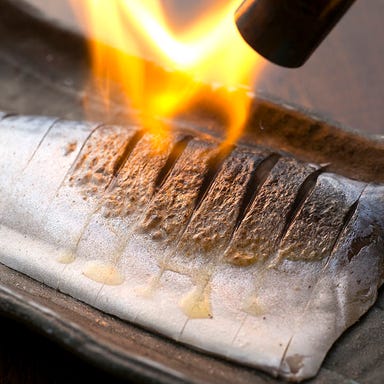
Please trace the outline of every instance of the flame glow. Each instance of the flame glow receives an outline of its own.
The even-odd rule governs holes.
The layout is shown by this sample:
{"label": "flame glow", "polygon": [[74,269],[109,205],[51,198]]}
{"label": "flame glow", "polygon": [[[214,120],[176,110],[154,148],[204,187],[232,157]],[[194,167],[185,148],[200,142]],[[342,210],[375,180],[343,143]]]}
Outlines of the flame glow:
{"label": "flame glow", "polygon": [[[110,82],[118,83],[123,89],[128,106],[141,112],[140,124],[153,133],[166,132],[166,128],[158,117],[168,120],[199,104],[221,116],[226,126],[226,144],[233,144],[239,137],[247,117],[250,101],[246,88],[239,85],[252,86],[256,75],[260,72],[264,61],[249,48],[237,32],[234,20],[234,13],[240,0],[230,1],[219,0],[205,10],[204,14],[181,31],[172,28],[160,0],[72,0],[76,10],[80,12],[92,37],[90,44],[93,73],[93,77],[107,104],[111,98]],[[150,69],[143,58],[148,59],[168,69],[167,76],[160,76],[159,72]],[[206,92],[206,83],[220,85],[225,91],[215,93],[215,97],[209,97]],[[114,50],[106,49],[113,46]]]}

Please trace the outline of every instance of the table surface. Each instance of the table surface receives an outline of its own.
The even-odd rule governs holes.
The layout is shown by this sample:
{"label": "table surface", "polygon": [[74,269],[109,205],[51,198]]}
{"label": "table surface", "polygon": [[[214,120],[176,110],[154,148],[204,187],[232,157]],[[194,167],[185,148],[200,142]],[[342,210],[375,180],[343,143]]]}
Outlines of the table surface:
{"label": "table surface", "polygon": [[[272,66],[268,69],[268,73],[258,86],[261,91],[320,113],[347,126],[368,132],[384,134],[384,110],[383,106],[384,92],[384,72],[382,68],[384,56],[384,24],[381,19],[384,12],[384,1],[380,0],[358,1],[332,34],[311,59],[306,66],[298,70],[288,71]],[[103,372],[98,368],[80,360],[54,343],[28,329],[25,325],[0,317],[0,384],[25,383],[58,383],[75,382],[81,375],[90,381],[119,382],[117,378]],[[17,95],[20,79],[15,77],[14,88],[3,88],[4,95],[0,100],[0,109],[12,105],[17,112],[24,113],[27,107],[19,101]],[[3,46],[0,41],[0,65],[6,65],[1,55]],[[370,381],[379,383],[384,377],[380,376],[377,381]],[[57,0],[55,4],[61,3]]]}

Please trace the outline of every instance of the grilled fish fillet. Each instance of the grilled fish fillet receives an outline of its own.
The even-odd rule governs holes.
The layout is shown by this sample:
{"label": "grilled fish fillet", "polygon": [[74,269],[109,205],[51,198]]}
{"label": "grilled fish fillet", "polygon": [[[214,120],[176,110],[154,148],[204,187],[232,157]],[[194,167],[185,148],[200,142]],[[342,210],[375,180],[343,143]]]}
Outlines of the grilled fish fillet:
{"label": "grilled fish fillet", "polygon": [[138,128],[68,121],[36,116],[10,116],[0,114],[0,262],[33,278],[102,310],[209,353],[258,368],[289,380],[298,381],[314,376],[331,346],[343,331],[359,319],[375,301],[378,288],[383,281],[384,219],[384,186],[364,183],[327,172],[327,167],[298,161],[294,157],[258,146],[241,145],[228,149],[213,137],[176,129],[166,137],[146,133]]}

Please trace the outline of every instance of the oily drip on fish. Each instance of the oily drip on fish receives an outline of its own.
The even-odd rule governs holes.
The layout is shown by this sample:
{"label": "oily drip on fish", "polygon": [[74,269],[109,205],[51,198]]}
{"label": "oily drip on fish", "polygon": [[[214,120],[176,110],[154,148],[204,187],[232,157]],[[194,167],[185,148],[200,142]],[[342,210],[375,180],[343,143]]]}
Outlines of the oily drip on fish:
{"label": "oily drip on fish", "polygon": [[384,186],[350,179],[327,171],[327,166],[302,162],[285,153],[260,146],[240,144],[230,148],[221,146],[220,141],[211,136],[176,128],[164,136],[147,133],[140,128],[68,121],[38,116],[3,116],[0,121],[0,262],[104,311],[210,353],[262,369],[274,375],[298,381],[315,375],[330,347],[343,331],[359,319],[375,301],[377,290],[383,280]]}

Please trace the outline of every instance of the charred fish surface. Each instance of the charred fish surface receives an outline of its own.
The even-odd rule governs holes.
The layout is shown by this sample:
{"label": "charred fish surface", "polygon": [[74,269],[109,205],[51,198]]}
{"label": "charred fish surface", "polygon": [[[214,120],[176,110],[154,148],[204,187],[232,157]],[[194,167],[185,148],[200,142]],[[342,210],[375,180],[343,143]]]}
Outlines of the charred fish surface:
{"label": "charred fish surface", "polygon": [[350,179],[328,172],[326,166],[304,163],[287,154],[254,145],[223,148],[218,140],[209,136],[175,129],[165,136],[145,132],[139,128],[67,121],[51,118],[0,114],[0,262],[16,270],[102,310],[209,353],[260,369],[295,382],[314,376],[334,341],[366,312],[374,302],[384,275],[384,186]]}

